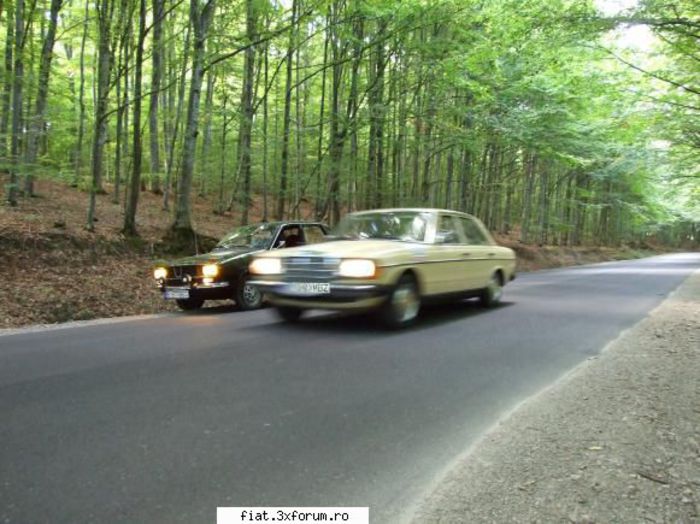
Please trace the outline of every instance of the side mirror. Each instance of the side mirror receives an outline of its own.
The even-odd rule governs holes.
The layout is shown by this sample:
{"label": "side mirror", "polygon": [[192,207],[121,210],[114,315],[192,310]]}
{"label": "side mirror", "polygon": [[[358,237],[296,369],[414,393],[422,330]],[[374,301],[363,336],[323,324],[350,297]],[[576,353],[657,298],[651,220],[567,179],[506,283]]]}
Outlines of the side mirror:
{"label": "side mirror", "polygon": [[280,240],[282,241],[279,241],[275,248],[276,249],[280,249],[285,247],[286,245],[286,241],[284,240]]}

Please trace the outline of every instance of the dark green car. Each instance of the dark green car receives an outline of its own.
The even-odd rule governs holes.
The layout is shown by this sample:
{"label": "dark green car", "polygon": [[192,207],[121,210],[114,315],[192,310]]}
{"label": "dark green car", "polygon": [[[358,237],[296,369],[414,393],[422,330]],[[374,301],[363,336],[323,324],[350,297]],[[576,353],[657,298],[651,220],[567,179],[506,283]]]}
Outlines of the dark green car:
{"label": "dark green car", "polygon": [[173,299],[182,310],[191,310],[200,308],[206,300],[233,299],[240,309],[248,310],[260,307],[262,302],[262,296],[258,289],[248,283],[248,264],[254,254],[269,250],[307,245],[322,242],[329,229],[325,224],[311,222],[269,222],[240,227],[224,237],[210,253],[188,257],[157,265],[154,270],[154,278],[165,299]]}

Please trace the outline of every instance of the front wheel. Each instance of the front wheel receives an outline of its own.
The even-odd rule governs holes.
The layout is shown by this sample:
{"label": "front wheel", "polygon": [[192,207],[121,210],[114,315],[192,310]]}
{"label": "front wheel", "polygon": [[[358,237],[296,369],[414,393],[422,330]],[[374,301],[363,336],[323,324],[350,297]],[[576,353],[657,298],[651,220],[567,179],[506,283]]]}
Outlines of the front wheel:
{"label": "front wheel", "polygon": [[482,292],[480,298],[481,305],[484,307],[491,308],[497,306],[501,301],[503,290],[503,285],[500,273],[497,272],[492,275],[488,285]]}
{"label": "front wheel", "polygon": [[202,307],[204,300],[200,298],[190,298],[186,299],[177,299],[176,302],[179,308],[184,311],[189,311],[196,310]]}
{"label": "front wheel", "polygon": [[257,287],[250,284],[247,278],[241,279],[241,281],[236,290],[234,298],[239,309],[244,310],[251,310],[260,308],[263,300],[262,294]]}
{"label": "front wheel", "polygon": [[299,321],[303,313],[303,310],[299,308],[286,306],[279,306],[275,308],[275,309],[278,316],[283,320],[287,322],[295,322]]}
{"label": "front wheel", "polygon": [[399,280],[382,309],[381,314],[384,324],[391,328],[399,328],[407,326],[414,322],[418,315],[420,308],[420,297],[415,279],[409,274],[405,274]]}

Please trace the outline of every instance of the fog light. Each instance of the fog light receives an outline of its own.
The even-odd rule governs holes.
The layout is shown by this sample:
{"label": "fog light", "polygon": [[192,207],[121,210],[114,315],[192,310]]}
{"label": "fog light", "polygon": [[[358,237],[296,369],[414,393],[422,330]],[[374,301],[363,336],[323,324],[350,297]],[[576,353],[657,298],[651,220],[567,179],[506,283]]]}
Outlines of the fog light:
{"label": "fog light", "polygon": [[203,277],[203,284],[208,285],[212,284],[214,281],[214,279],[209,277],[205,277],[204,279]]}

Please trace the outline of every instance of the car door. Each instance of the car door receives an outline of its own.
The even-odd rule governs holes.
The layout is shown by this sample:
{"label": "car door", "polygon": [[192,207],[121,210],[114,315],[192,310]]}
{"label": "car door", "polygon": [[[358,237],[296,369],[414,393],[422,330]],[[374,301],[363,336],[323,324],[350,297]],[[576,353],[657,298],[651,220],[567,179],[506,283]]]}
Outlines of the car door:
{"label": "car door", "polygon": [[437,218],[437,222],[434,242],[429,251],[427,263],[424,271],[426,283],[426,294],[447,294],[468,289],[469,284],[466,278],[466,264],[468,260],[468,254],[465,250],[466,241],[456,216],[448,213],[440,213]]}
{"label": "car door", "polygon": [[466,238],[465,251],[469,253],[469,273],[470,289],[479,289],[485,287],[488,283],[494,270],[494,259],[496,252],[490,240],[479,224],[472,217],[466,216],[460,216],[458,219],[465,238]]}

